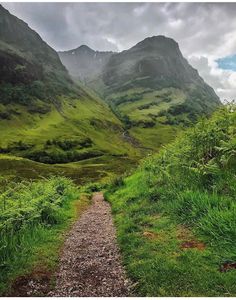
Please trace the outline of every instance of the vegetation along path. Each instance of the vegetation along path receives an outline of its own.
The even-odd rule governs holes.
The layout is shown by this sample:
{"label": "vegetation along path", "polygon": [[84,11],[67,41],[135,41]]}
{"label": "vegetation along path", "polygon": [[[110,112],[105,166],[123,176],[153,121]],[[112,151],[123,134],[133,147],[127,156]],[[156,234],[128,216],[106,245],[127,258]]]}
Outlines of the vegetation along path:
{"label": "vegetation along path", "polygon": [[92,199],[93,203],[74,225],[65,243],[64,249],[60,260],[60,264],[58,272],[56,276],[56,286],[54,291],[50,293],[50,296],[127,296],[129,293],[129,282],[126,278],[124,270],[121,263],[118,247],[116,243],[116,235],[111,213],[110,205],[104,201],[103,193],[95,193]]}

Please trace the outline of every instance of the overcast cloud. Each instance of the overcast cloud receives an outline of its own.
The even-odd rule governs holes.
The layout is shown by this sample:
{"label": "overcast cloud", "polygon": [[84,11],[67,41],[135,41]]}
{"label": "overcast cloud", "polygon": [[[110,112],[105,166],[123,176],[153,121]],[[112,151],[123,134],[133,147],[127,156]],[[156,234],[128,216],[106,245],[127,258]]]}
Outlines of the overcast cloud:
{"label": "overcast cloud", "polygon": [[129,48],[146,37],[161,34],[175,39],[178,43],[183,54],[188,60],[199,72],[206,82],[210,84],[221,98],[230,100],[236,98],[236,72],[234,71],[220,69],[215,60],[236,54],[236,3],[2,3],[10,12],[27,22],[29,26],[37,31],[46,42],[56,50],[69,50],[85,44],[96,50],[106,50],[121,51]]}

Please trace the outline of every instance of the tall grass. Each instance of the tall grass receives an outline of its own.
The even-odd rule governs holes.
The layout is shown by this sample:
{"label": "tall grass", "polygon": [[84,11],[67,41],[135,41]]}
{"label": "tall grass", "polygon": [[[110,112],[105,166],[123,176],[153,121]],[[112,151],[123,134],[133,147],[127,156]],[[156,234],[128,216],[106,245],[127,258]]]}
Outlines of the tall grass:
{"label": "tall grass", "polygon": [[60,225],[64,225],[72,216],[71,211],[71,201],[77,199],[79,195],[78,190],[71,180],[64,177],[50,177],[52,178],[40,180],[35,182],[31,181],[26,181],[15,183],[11,183],[2,188],[2,192],[0,198],[0,266],[1,271],[0,274],[0,292],[6,285],[8,279],[15,276],[14,274],[22,271],[22,264],[28,264],[34,253],[36,244],[45,242],[50,239],[54,228],[59,228]]}
{"label": "tall grass", "polygon": [[236,194],[236,111],[235,106],[230,106],[221,109],[213,115],[210,120],[202,119],[195,127],[191,129],[170,146],[162,150],[162,152],[150,160],[147,160],[141,168],[148,175],[149,181],[147,184],[149,188],[156,187],[157,190],[165,193],[169,191],[172,192],[170,200],[172,204],[166,206],[166,210],[173,215],[183,223],[194,226],[206,234],[210,238],[221,243],[226,240],[228,244],[230,240],[232,245],[236,242],[236,206],[234,201]]}

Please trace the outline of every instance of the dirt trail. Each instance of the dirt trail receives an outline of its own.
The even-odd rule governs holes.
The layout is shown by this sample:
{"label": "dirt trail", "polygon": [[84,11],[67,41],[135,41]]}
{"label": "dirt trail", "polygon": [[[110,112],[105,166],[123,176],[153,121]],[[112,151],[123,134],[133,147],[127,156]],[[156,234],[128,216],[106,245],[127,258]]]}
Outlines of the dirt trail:
{"label": "dirt trail", "polygon": [[129,296],[129,282],[126,277],[121,262],[118,248],[116,242],[116,236],[115,229],[113,224],[110,206],[104,199],[102,193],[95,193],[93,197],[93,203],[83,214],[73,227],[65,243],[64,249],[60,261],[59,271],[56,276],[56,286],[54,291],[49,293],[49,296],[112,296]]}

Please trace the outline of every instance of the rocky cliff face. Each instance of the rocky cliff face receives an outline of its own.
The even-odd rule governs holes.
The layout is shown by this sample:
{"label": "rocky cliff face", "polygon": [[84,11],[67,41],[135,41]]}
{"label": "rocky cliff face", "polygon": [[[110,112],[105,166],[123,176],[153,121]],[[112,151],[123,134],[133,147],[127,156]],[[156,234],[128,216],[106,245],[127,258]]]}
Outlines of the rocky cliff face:
{"label": "rocky cliff face", "polygon": [[167,88],[171,87],[183,89],[188,89],[193,85],[202,89],[212,98],[212,101],[219,101],[212,88],[207,85],[199,75],[197,71],[188,64],[187,60],[183,57],[178,45],[174,40],[163,36],[153,36],[142,41],[130,49],[112,56],[105,68],[103,74],[103,80],[105,85],[109,87],[109,91],[123,91],[135,87],[140,87],[156,89]]}

